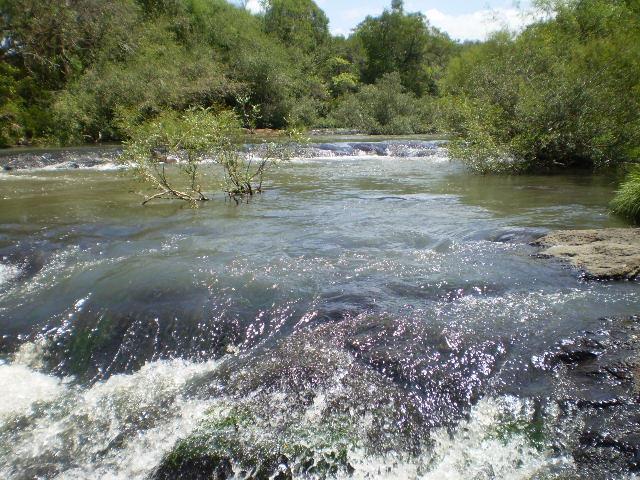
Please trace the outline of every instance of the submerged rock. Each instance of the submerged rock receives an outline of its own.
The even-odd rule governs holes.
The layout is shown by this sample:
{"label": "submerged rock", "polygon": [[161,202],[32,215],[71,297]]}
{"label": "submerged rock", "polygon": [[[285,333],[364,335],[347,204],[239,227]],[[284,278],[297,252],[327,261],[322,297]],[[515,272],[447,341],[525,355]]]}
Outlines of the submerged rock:
{"label": "submerged rock", "polygon": [[176,444],[164,458],[152,477],[157,480],[169,478],[227,478],[218,473],[222,465],[225,474],[230,474],[224,459],[231,459],[231,477],[248,479],[331,478],[350,476],[354,471],[352,452],[360,451],[370,455],[393,455],[399,452],[416,458],[431,449],[430,431],[442,427],[453,427],[467,415],[496,369],[503,347],[499,341],[467,341],[453,331],[442,332],[421,322],[375,315],[360,315],[298,332],[250,355],[227,357],[220,367],[191,382],[188,397],[208,399],[213,405],[194,431]]}
{"label": "submerged rock", "polygon": [[46,248],[38,245],[29,245],[25,246],[19,244],[6,248],[0,248],[0,264],[12,266],[18,269],[19,273],[16,278],[22,280],[31,278],[40,272],[44,267],[55,246]]}
{"label": "submerged rock", "polygon": [[584,271],[587,277],[597,279],[634,279],[640,277],[640,228],[620,228],[616,229],[586,230],[569,230],[553,232],[539,239],[536,244],[546,249],[541,252],[541,256],[559,258]]}
{"label": "submerged rock", "polygon": [[572,457],[578,472],[585,478],[601,479],[622,478],[630,472],[640,472],[640,400],[638,393],[640,374],[640,316],[626,319],[602,319],[602,328],[595,331],[586,331],[561,341],[541,358],[534,361],[537,367],[550,372],[555,400],[563,412],[557,420],[555,438],[565,438],[564,444],[557,446]]}

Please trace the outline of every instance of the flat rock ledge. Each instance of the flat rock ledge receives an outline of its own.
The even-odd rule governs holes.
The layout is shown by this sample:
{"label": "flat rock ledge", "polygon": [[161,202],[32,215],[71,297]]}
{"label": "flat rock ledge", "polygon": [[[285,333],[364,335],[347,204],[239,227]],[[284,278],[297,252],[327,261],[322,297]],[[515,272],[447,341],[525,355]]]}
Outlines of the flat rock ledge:
{"label": "flat rock ledge", "polygon": [[583,271],[588,278],[605,280],[610,279],[640,279],[640,228],[613,228],[593,230],[561,230],[550,233],[537,240],[535,244],[544,248],[540,255],[548,258],[552,257],[564,260]]}

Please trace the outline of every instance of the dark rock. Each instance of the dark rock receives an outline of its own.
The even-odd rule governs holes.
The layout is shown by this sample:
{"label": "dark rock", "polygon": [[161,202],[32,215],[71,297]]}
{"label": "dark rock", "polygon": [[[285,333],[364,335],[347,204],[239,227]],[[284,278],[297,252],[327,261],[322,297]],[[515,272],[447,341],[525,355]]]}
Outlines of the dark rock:
{"label": "dark rock", "polygon": [[594,360],[598,358],[597,354],[591,351],[583,350],[574,350],[563,347],[564,352],[557,354],[556,358],[562,362],[566,364],[582,363],[587,361]]}
{"label": "dark rock", "polygon": [[106,379],[115,374],[135,371],[151,360],[181,357],[196,360],[206,360],[224,355],[229,345],[236,345],[243,342],[245,329],[234,317],[216,313],[201,306],[208,295],[208,291],[192,290],[187,292],[177,288],[169,290],[144,288],[131,294],[127,300],[112,308],[106,308],[89,300],[82,310],[54,321],[43,328],[47,338],[55,338],[55,342],[47,342],[48,348],[44,355],[46,362],[56,375],[73,375],[82,382],[91,382]]}
{"label": "dark rock", "polygon": [[161,464],[151,476],[152,480],[178,480],[182,479],[199,480],[226,480],[232,477],[234,472],[229,458],[206,454],[191,454],[181,457],[173,451]]}
{"label": "dark rock", "polygon": [[516,230],[509,230],[497,233],[489,240],[499,243],[530,243],[540,237],[542,231],[538,229],[518,229]]}
{"label": "dark rock", "polygon": [[637,387],[640,358],[640,317],[632,317],[627,319],[602,319],[602,330],[582,332],[573,337],[559,342],[555,348],[543,355],[544,360],[538,367],[554,373],[548,378],[554,385],[551,389],[562,412],[555,436],[568,438],[567,443],[560,448],[561,453],[565,447],[573,457],[578,474],[585,478],[606,480],[628,476],[630,472],[640,471],[640,404],[638,400]]}

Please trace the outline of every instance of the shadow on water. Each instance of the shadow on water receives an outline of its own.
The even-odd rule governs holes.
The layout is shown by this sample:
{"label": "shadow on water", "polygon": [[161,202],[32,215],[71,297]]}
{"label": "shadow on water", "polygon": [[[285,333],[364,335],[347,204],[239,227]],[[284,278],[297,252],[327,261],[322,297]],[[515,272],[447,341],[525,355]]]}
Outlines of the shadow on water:
{"label": "shadow on water", "polygon": [[589,172],[579,171],[574,173],[567,173],[552,175],[494,176],[480,176],[468,174],[459,174],[445,176],[441,185],[442,191],[459,195],[462,202],[472,205],[479,205],[490,210],[501,217],[517,217],[521,224],[534,227],[545,225],[555,228],[615,227],[629,225],[623,220],[610,216],[608,206],[613,197],[618,182],[614,176],[605,173],[595,174]]}

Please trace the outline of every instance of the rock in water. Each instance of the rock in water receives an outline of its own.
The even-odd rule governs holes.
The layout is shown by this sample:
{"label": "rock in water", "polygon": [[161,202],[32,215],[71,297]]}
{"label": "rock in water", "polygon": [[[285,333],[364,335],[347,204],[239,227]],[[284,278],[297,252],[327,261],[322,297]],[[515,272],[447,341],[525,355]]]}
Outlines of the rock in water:
{"label": "rock in water", "polygon": [[588,277],[596,279],[634,279],[640,277],[640,228],[614,228],[610,229],[590,230],[566,230],[553,232],[539,239],[536,244],[546,248],[541,252],[542,256],[559,258],[567,261],[576,267],[584,271]]}

